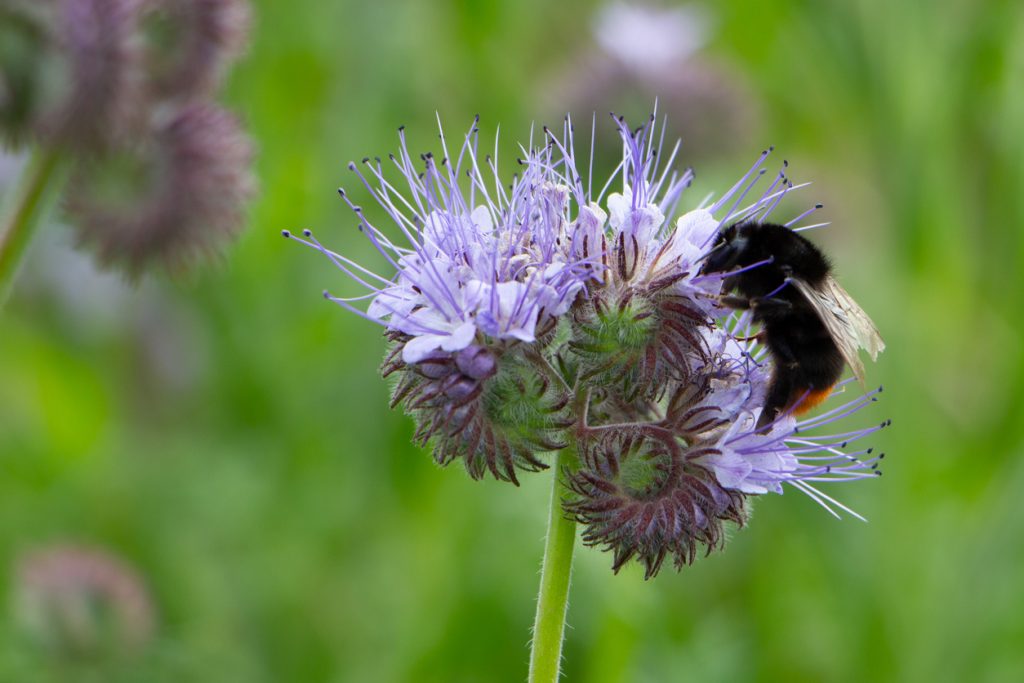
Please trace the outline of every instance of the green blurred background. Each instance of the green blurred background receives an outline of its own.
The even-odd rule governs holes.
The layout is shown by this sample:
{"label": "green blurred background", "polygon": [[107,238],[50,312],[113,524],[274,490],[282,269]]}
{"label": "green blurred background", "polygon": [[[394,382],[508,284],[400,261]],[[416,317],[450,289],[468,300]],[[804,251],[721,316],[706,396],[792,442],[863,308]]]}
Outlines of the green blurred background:
{"label": "green blurred background", "polygon": [[[396,149],[396,126],[406,124],[414,152],[436,148],[435,110],[454,132],[480,113],[486,138],[499,122],[509,162],[532,120],[558,122],[560,111],[599,111],[600,142],[617,151],[607,110],[643,117],[658,92],[700,180],[684,206],[732,182],[769,142],[789,160],[792,178],[816,183],[782,208],[791,215],[821,199],[832,228],[813,234],[833,255],[842,280],[876,320],[889,346],[868,377],[886,386],[882,401],[847,424],[894,420],[874,442],[889,454],[881,480],[827,489],[870,519],[836,521],[799,493],[759,500],[752,522],[720,553],[646,583],[635,566],[613,576],[608,556],[591,549],[578,551],[565,656],[569,681],[1024,681],[1024,368],[1022,364],[1024,220],[1024,6],[1013,0],[771,2],[755,8],[739,0],[708,5],[708,44],[684,63],[693,80],[666,84],[593,75],[608,63],[591,30],[599,3],[542,0],[341,3],[261,1],[250,53],[233,72],[226,98],[258,142],[261,191],[247,232],[219,263],[180,281],[152,277],[133,289],[68,254],[69,231],[52,225],[37,243],[0,324],[0,593],[11,593],[12,565],[23,551],[56,541],[105,547],[141,572],[156,602],[158,640],[143,653],[117,662],[55,664],[25,642],[8,608],[0,621],[0,680],[247,681],[524,681],[550,474],[525,475],[522,487],[470,479],[457,467],[439,470],[424,452],[409,445],[410,421],[387,409],[387,386],[376,375],[384,344],[379,329],[323,301],[320,290],[346,287],[326,260],[280,238],[281,229],[313,228],[331,247],[379,265],[334,188],[357,188],[345,163]],[[672,121],[705,116],[692,157]],[[716,101],[740,121],[716,137]]]}

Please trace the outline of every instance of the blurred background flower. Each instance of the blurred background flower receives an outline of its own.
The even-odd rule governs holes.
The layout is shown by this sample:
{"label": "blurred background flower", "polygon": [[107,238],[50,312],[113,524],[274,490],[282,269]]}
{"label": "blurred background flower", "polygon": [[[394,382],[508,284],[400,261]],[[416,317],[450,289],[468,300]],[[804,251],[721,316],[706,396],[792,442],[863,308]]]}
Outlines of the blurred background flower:
{"label": "blurred background flower", "polygon": [[116,557],[99,549],[69,545],[56,545],[27,552],[18,559],[14,572],[12,600],[16,619],[24,632],[35,644],[48,650],[61,659],[95,658],[128,654],[145,646],[152,637],[155,624],[154,608],[147,590],[135,570]]}
{"label": "blurred background flower", "polygon": [[180,271],[202,256],[208,256],[244,228],[244,205],[255,189],[251,173],[252,147],[234,116],[216,106],[202,103],[184,105],[158,124],[148,137],[97,162],[83,162],[72,177],[65,204],[69,219],[77,226],[80,243],[93,247],[101,264],[118,264],[130,276],[137,277],[148,267],[158,262],[171,272]]}
{"label": "blurred background flower", "polygon": [[[6,40],[0,55],[0,136],[13,146],[31,146],[32,156],[18,192],[11,192],[0,228],[0,298],[7,293],[49,201],[58,196],[65,218],[80,229],[80,243],[93,247],[102,266],[118,266],[133,280],[156,263],[177,274],[201,256],[208,256],[242,230],[246,204],[256,190],[250,168],[254,148],[236,118],[212,103],[226,68],[244,47],[249,27],[248,5],[242,0],[67,0],[35,4],[6,0],[0,8],[0,33]],[[62,194],[66,174],[71,176],[69,188]]]}
{"label": "blurred background flower", "polygon": [[[218,266],[171,281],[155,278],[112,295],[84,274],[57,289],[28,262],[0,323],[0,566],[11,567],[19,551],[53,538],[88,538],[132,560],[160,605],[160,641],[168,654],[129,680],[522,681],[526,669],[521,644],[533,615],[537,560],[540,543],[550,488],[546,475],[523,477],[521,489],[438,469],[410,440],[413,425],[400,413],[383,411],[389,392],[379,378],[380,332],[315,296],[336,279],[332,266],[288,247],[279,231],[310,228],[361,263],[383,267],[334,189],[349,182],[346,162],[395,148],[396,126],[422,131],[480,113],[484,137],[503,127],[498,163],[506,175],[517,170],[512,140],[528,137],[531,121],[558,123],[568,106],[542,94],[578,56],[598,49],[592,28],[603,3],[389,1],[378,3],[254,2],[251,47],[224,82],[223,102],[242,118],[261,151],[255,165],[264,193],[252,209],[248,228]],[[696,166],[695,198],[723,186],[749,165],[748,149],[775,143],[815,185],[802,191],[831,227],[806,233],[833,256],[840,280],[879,325],[889,346],[872,373],[892,398],[857,415],[858,427],[894,418],[876,440],[890,461],[879,485],[844,487],[843,501],[871,520],[835,522],[804,497],[789,495],[754,508],[752,526],[730,540],[726,551],[645,583],[641,566],[611,576],[603,553],[578,551],[566,655],[568,681],[708,680],[1011,681],[1024,679],[1021,489],[1024,485],[1024,314],[1020,311],[1024,250],[1024,8],[1017,2],[723,2],[706,3],[706,43],[688,58],[715,62],[743,79],[756,119],[746,143],[692,159],[685,131],[672,113],[667,136],[683,136],[682,163]],[[23,661],[10,617],[0,620],[0,680],[46,680]],[[59,270],[41,233],[52,231],[65,250],[76,234],[57,224],[42,230],[30,258]],[[649,112],[648,100],[594,104],[597,111]],[[140,372],[151,342],[168,371]],[[438,148],[437,138],[413,145],[412,154]],[[598,145],[616,157],[613,130]],[[590,111],[575,118],[587,131]]]}
{"label": "blurred background flower", "polygon": [[640,121],[655,100],[661,115],[665,115],[684,142],[688,163],[698,163],[717,155],[736,153],[761,144],[757,98],[741,74],[724,60],[710,55],[705,49],[714,37],[717,22],[711,8],[696,4],[671,5],[667,3],[615,1],[600,7],[591,18],[592,36],[582,33],[566,63],[545,82],[538,96],[548,114],[557,117],[569,110],[579,122],[588,120],[594,111],[602,115],[610,109]]}
{"label": "blurred background flower", "polygon": [[246,46],[250,27],[250,8],[245,0],[139,0],[142,6],[141,21],[143,32],[144,69],[148,92],[156,99],[187,99],[215,93],[228,67]]}

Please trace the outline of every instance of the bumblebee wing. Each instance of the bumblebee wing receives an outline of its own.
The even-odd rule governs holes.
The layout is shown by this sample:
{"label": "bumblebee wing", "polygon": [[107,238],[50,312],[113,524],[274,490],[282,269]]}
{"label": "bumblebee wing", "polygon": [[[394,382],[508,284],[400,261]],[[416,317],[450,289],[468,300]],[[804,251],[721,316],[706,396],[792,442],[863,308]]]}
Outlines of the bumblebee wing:
{"label": "bumblebee wing", "polygon": [[865,348],[872,360],[876,360],[878,354],[885,349],[885,344],[871,319],[835,279],[829,275],[820,288],[815,288],[800,279],[794,278],[793,282],[815,310],[859,382],[864,385],[864,366],[857,352]]}

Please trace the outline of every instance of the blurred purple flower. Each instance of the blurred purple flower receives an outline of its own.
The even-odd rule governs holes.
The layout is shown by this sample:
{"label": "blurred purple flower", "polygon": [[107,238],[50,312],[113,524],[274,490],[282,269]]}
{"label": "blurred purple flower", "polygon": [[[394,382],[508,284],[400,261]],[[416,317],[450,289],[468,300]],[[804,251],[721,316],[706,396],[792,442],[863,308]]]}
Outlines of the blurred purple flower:
{"label": "blurred purple flower", "polygon": [[172,271],[180,270],[196,257],[207,255],[243,229],[245,205],[255,191],[255,180],[250,171],[253,154],[252,144],[233,115],[215,105],[193,103],[178,110],[155,131],[154,137],[93,164],[83,166],[69,190],[65,208],[78,229],[81,242],[94,246],[101,263],[121,265],[131,277],[137,277],[147,267],[157,262]]}
{"label": "blurred purple flower", "polygon": [[18,558],[13,577],[14,605],[19,623],[28,635],[63,657],[99,656],[108,653],[124,653],[137,650],[151,641],[155,628],[155,615],[151,597],[138,573],[121,559],[104,550],[68,544],[58,544],[28,552]]}
{"label": "blurred purple flower", "polygon": [[45,134],[69,146],[88,150],[102,149],[127,128],[139,121],[141,86],[135,67],[134,40],[138,17],[136,0],[65,0],[56,4],[60,12],[56,34],[70,71],[70,89],[63,104],[41,123]]}
{"label": "blurred purple flower", "polygon": [[694,4],[673,6],[662,3],[613,1],[598,7],[593,16],[593,43],[570,56],[570,61],[543,85],[538,95],[552,113],[568,110],[581,116],[612,109],[639,114],[645,104],[657,99],[660,111],[667,113],[686,144],[688,157],[693,160],[744,150],[755,136],[758,122],[756,97],[741,74],[706,53],[704,48],[714,37],[714,15],[707,7]]}
{"label": "blurred purple flower", "polygon": [[138,0],[142,3],[143,51],[147,87],[151,95],[159,99],[186,100],[190,98],[212,94],[219,85],[227,67],[244,49],[248,37],[251,20],[249,6],[244,0]]}
{"label": "blurred purple flower", "polygon": [[[255,192],[255,182],[251,170],[253,147],[236,118],[210,101],[228,66],[243,48],[249,29],[249,4],[243,0],[53,0],[41,4],[23,0],[0,0],[0,134],[18,144],[34,142],[49,171],[37,181],[56,184],[70,175],[74,180],[64,197],[68,216],[78,229],[81,242],[95,246],[101,264],[121,266],[133,280],[152,263],[177,271],[197,256],[208,254],[243,228],[245,205]],[[0,239],[6,240],[18,231],[5,229]],[[75,169],[69,174],[60,172],[66,165]]]}
{"label": "blurred purple flower", "polygon": [[641,3],[612,2],[605,5],[597,15],[594,24],[594,34],[596,41],[604,51],[635,72],[668,69],[691,56],[704,46],[708,39],[710,19],[706,11],[696,5],[664,7]]}
{"label": "blurred purple flower", "polygon": [[103,149],[135,122],[141,105],[141,86],[136,69],[135,35],[138,13],[136,0],[63,0],[46,3],[33,3],[6,0],[0,10],[0,38],[5,45],[0,50],[0,124],[8,136],[20,142],[23,136],[34,133],[44,144],[69,148],[78,153],[95,153]]}

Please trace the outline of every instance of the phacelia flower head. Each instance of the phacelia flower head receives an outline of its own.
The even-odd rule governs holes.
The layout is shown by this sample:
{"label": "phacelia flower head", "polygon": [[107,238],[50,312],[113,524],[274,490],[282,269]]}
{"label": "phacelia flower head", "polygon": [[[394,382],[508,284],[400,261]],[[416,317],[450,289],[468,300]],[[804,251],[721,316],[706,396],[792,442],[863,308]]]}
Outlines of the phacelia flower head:
{"label": "phacelia flower head", "polygon": [[[461,456],[473,477],[489,472],[501,479],[516,480],[514,467],[541,468],[535,453],[565,445],[551,433],[566,426],[563,410],[569,395],[546,374],[538,374],[533,366],[539,349],[553,335],[558,318],[565,315],[590,276],[591,263],[563,247],[569,198],[565,189],[552,183],[542,164],[523,159],[521,172],[507,187],[498,180],[497,155],[478,158],[479,132],[475,124],[451,152],[442,131],[442,159],[424,153],[417,163],[409,151],[404,130],[399,130],[400,150],[386,161],[363,159],[363,169],[350,163],[350,167],[384,211],[400,238],[393,239],[341,190],[342,196],[358,217],[361,230],[396,271],[394,278],[377,274],[321,246],[308,231],[301,241],[322,251],[367,292],[352,299],[326,295],[330,300],[386,327],[396,346],[385,365],[385,374],[399,374],[394,399],[417,417],[419,439],[433,441],[436,460],[445,463]],[[366,309],[356,308],[357,301],[370,301]],[[389,180],[386,167],[397,177]]]}
{"label": "phacelia flower head", "polygon": [[[560,134],[545,127],[543,143],[526,145],[511,185],[502,181],[496,153],[481,155],[477,123],[451,151],[442,131],[440,160],[428,153],[413,159],[402,130],[398,155],[349,165],[381,209],[366,212],[346,190],[341,194],[357,216],[360,229],[381,254],[387,270],[379,273],[323,246],[308,230],[297,240],[321,252],[364,291],[356,296],[326,298],[384,327],[393,346],[384,363],[383,374],[397,377],[392,405],[402,405],[417,423],[416,438],[443,464],[461,458],[471,475],[517,481],[516,471],[544,468],[544,451],[572,447],[579,462],[565,474],[571,494],[563,508],[584,526],[583,541],[612,551],[616,570],[635,557],[652,577],[669,557],[678,568],[724,544],[726,523],[745,524],[747,498],[794,486],[833,512],[847,509],[817,488],[819,482],[875,477],[878,457],[844,448],[882,427],[818,433],[876,398],[873,392],[800,422],[787,412],[758,427],[772,363],[752,332],[750,314],[736,314],[720,303],[727,273],[701,273],[701,265],[722,227],[743,220],[765,220],[794,188],[783,169],[763,188],[768,149],[731,189],[685,213],[678,210],[694,173],[675,168],[679,143],[662,155],[664,131],[653,118],[632,130],[621,117],[614,120],[623,144],[623,159],[609,178],[597,181],[577,163],[573,126],[567,118]],[[819,207],[814,207],[786,223],[795,227]],[[382,214],[394,225],[388,230],[375,217]]]}

